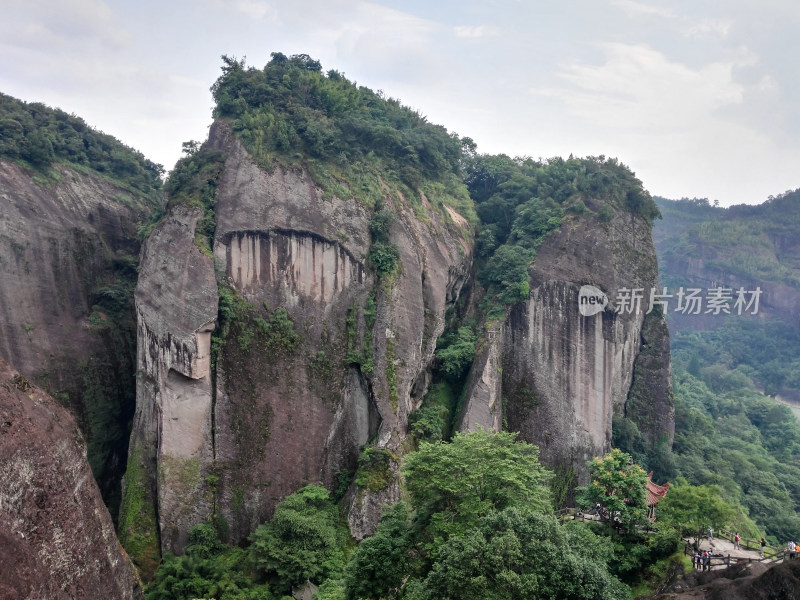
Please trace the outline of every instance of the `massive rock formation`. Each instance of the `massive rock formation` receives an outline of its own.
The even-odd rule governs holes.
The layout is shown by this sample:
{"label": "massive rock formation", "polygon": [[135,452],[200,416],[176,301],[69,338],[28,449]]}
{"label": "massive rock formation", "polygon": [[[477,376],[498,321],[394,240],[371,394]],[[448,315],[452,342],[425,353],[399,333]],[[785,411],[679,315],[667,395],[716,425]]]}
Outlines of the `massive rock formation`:
{"label": "massive rock formation", "polygon": [[[14,364],[23,374],[42,385],[76,415],[89,444],[93,467],[104,486],[104,496],[108,497],[124,466],[127,437],[125,399],[132,414],[133,379],[132,346],[119,332],[118,323],[103,308],[93,308],[94,303],[127,303],[126,293],[116,279],[122,273],[135,281],[137,247],[136,222],[145,219],[150,209],[142,197],[90,171],[80,171],[54,164],[50,181],[15,164],[0,159],[0,356]],[[91,412],[105,413],[101,431],[92,431]]]}
{"label": "massive rock formation", "polygon": [[86,447],[74,420],[65,409],[0,359],[0,511],[0,598],[93,599],[123,599],[144,598],[134,570],[116,538],[110,515],[103,503],[86,458]]}
{"label": "massive rock formation", "polygon": [[[539,446],[542,461],[564,473],[575,472],[580,482],[586,479],[585,461],[610,450],[613,415],[626,416],[634,420],[651,443],[665,433],[671,441],[674,430],[674,413],[671,390],[668,333],[658,312],[647,316],[652,325],[642,336],[651,288],[658,288],[656,256],[648,223],[621,210],[607,225],[589,213],[567,217],[560,229],[547,237],[537,252],[531,276],[529,299],[511,306],[503,323],[489,323],[481,350],[477,354],[468,385],[460,427],[465,430],[480,426],[498,430],[504,414],[506,429],[520,432],[522,439]],[[579,292],[583,286],[592,286],[609,300],[604,310],[584,316],[579,309]],[[629,394],[636,379],[647,382],[641,396],[637,396],[636,411],[629,411]],[[653,349],[653,360],[637,360],[647,347]],[[641,296],[638,306],[625,299]],[[595,210],[598,203],[586,202]]]}
{"label": "massive rock formation", "polygon": [[[333,490],[340,475],[354,472],[361,447],[371,440],[395,459],[403,451],[409,413],[421,402],[436,342],[443,328],[445,308],[455,300],[470,268],[470,233],[454,220],[458,215],[426,203],[415,209],[401,194],[384,185],[383,209],[397,216],[388,236],[399,252],[400,270],[379,280],[367,263],[373,207],[323,193],[305,170],[275,166],[270,172],[256,164],[224,121],[213,125],[206,148],[220,151],[226,162],[216,185],[213,259],[195,243],[195,229],[204,212],[199,208],[175,207],[146,242],[136,294],[140,375],[125,498],[145,497],[145,503],[125,503],[123,541],[134,540],[149,553],[158,538],[163,550],[182,551],[189,527],[214,514],[226,524],[230,542],[239,542],[270,515],[277,502],[306,483],[322,482]],[[387,482],[386,489],[350,493],[351,530],[358,538],[375,529],[380,503],[399,498],[397,481]]]}
{"label": "massive rock formation", "polygon": [[68,369],[58,362],[68,359],[72,362],[86,358],[97,341],[87,319],[91,311],[90,297],[94,285],[110,273],[114,254],[119,251],[137,252],[135,224],[146,216],[146,211],[136,196],[92,173],[83,173],[59,166],[60,179],[49,184],[38,184],[28,171],[15,164],[0,159],[0,190],[3,194],[0,215],[0,356],[12,361],[27,376],[42,375],[53,389],[60,389],[69,376]]}

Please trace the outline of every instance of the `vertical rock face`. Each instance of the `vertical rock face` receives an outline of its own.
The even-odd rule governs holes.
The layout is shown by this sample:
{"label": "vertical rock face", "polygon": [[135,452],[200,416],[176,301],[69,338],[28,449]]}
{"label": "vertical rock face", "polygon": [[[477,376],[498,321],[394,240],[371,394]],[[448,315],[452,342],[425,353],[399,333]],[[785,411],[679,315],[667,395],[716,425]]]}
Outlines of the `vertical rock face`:
{"label": "vertical rock face", "polygon": [[500,324],[493,324],[487,329],[484,343],[476,350],[476,356],[465,387],[465,400],[464,409],[460,415],[458,428],[462,431],[473,431],[479,428],[483,428],[499,433],[503,427],[503,414],[502,397],[503,393],[502,370],[505,328]]}
{"label": "vertical rock face", "polygon": [[48,372],[55,384],[67,375],[56,368],[56,359],[66,357],[73,360],[88,356],[95,341],[87,321],[91,308],[88,297],[93,283],[111,268],[109,255],[118,249],[137,250],[133,225],[145,215],[130,194],[96,176],[60,168],[61,179],[50,186],[40,186],[18,165],[0,159],[0,303],[0,356],[12,361],[27,376]]}
{"label": "vertical rock face", "polygon": [[624,416],[634,422],[646,441],[651,444],[665,442],[671,447],[674,440],[675,427],[674,418],[674,401],[671,383],[672,379],[671,364],[664,358],[669,356],[670,348],[670,337],[666,321],[661,314],[654,312],[646,316],[642,331],[642,345],[635,362],[633,382],[624,409]]}
{"label": "vertical rock face", "polygon": [[[124,270],[133,281],[139,244],[136,238],[136,222],[147,218],[148,211],[141,198],[91,172],[79,172],[57,164],[52,167],[58,178],[46,184],[37,183],[29,172],[12,163],[0,159],[0,356],[14,364],[24,375],[38,382],[72,410],[85,434],[94,461],[92,465],[107,498],[124,467],[127,426],[133,406],[133,347],[127,347],[128,340],[110,327],[112,316],[92,306],[106,294],[116,302],[121,294],[114,277]],[[89,413],[100,408],[87,405],[102,398],[104,411],[118,410],[112,431],[93,431]],[[121,444],[103,446],[99,438],[116,439],[118,433]],[[97,393],[87,391],[87,382],[96,382]]]}
{"label": "vertical rock face", "polygon": [[[208,144],[227,158],[217,186],[213,262],[192,241],[201,210],[174,209],[146,243],[136,296],[139,327],[140,376],[129,472],[144,474],[141,483],[150,495],[139,511],[140,541],[147,541],[148,520],[157,519],[162,550],[182,551],[190,527],[214,512],[226,523],[230,542],[239,542],[270,515],[279,501],[305,484],[321,482],[333,490],[340,475],[354,472],[361,447],[370,440],[396,454],[406,438],[408,414],[421,402],[436,341],[443,328],[445,308],[456,299],[470,266],[469,243],[447,213],[428,204],[422,220],[404,198],[385,187],[384,207],[398,217],[388,236],[399,252],[401,268],[392,278],[378,282],[367,264],[373,210],[355,200],[325,196],[305,171],[275,167],[270,173],[255,164],[224,122],[213,125]],[[352,494],[351,518],[354,534],[360,537],[377,527],[380,503],[399,494],[396,481],[383,490]],[[216,323],[218,284],[233,304],[224,322]],[[218,352],[212,369],[206,357],[207,336],[213,335]]]}
{"label": "vertical rock face", "polygon": [[158,538],[166,548],[180,549],[188,542],[188,527],[199,522],[210,513],[211,502],[204,481],[213,460],[212,413],[211,333],[216,323],[218,298],[212,258],[203,254],[194,241],[197,222],[203,216],[200,208],[176,207],[149,238],[143,251],[139,282],[136,291],[138,361],[137,406],[131,439],[128,471],[125,477],[119,536],[140,568],[147,574],[158,562]]}
{"label": "vertical rock face", "polygon": [[133,568],[117,540],[109,513],[104,506],[87,461],[85,444],[72,417],[52,399],[0,359],[0,521],[0,598],[97,599],[140,599],[144,596]]}
{"label": "vertical rock face", "polygon": [[[530,298],[511,307],[501,331],[489,339],[484,353],[478,355],[468,386],[461,428],[487,427],[497,430],[497,409],[487,412],[501,393],[507,429],[521,432],[521,438],[540,447],[542,462],[563,469],[572,469],[581,481],[585,476],[585,461],[610,450],[612,415],[625,415],[635,369],[640,379],[659,391],[659,400],[645,393],[637,402],[652,419],[650,440],[663,431],[671,438],[674,429],[669,364],[669,346],[663,318],[652,316],[653,327],[662,333],[651,361],[634,364],[646,341],[641,336],[651,288],[658,287],[655,252],[647,223],[625,212],[606,225],[589,216],[574,216],[547,238],[538,250],[532,274]],[[595,287],[608,297],[608,307],[585,317],[579,309],[579,290],[588,284]],[[619,306],[623,296],[632,297],[632,290],[643,290],[640,307]],[[502,369],[491,357],[502,352]]]}

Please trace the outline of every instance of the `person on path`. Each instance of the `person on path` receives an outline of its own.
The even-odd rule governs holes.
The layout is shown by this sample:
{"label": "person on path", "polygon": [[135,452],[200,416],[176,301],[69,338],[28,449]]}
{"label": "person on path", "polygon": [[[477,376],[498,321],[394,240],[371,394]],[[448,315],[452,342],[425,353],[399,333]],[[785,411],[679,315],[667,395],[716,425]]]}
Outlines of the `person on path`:
{"label": "person on path", "polygon": [[735,549],[739,550],[740,548],[740,537],[739,532],[736,532],[734,539],[734,545]]}
{"label": "person on path", "polygon": [[765,550],[766,545],[766,541],[762,536],[760,543],[760,555],[763,559]]}
{"label": "person on path", "polygon": [[713,540],[713,530],[711,526],[709,526],[708,529],[708,535],[709,539]]}

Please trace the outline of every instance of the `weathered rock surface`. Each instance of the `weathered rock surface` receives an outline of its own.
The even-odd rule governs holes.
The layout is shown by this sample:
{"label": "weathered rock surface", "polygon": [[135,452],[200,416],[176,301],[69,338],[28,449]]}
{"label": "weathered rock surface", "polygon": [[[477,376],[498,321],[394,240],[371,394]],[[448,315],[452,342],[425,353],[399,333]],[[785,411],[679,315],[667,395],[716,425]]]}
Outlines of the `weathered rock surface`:
{"label": "weathered rock surface", "polygon": [[[211,334],[216,322],[218,297],[212,259],[204,254],[194,242],[196,225],[203,209],[176,207],[148,239],[142,254],[139,282],[136,289],[138,361],[137,404],[131,439],[128,472],[125,479],[120,534],[123,543],[140,548],[131,555],[142,570],[149,571],[157,557],[156,531],[152,531],[156,513],[160,516],[157,535],[167,549],[182,549],[188,541],[188,529],[210,514],[213,499],[206,491],[205,479],[213,462]],[[130,502],[135,496],[145,500],[135,505]]]}
{"label": "weathered rock surface", "polygon": [[773,566],[757,563],[744,563],[732,566],[726,569],[703,572],[697,571],[688,573],[685,578],[678,580],[662,593],[651,597],[652,600],[677,600],[692,599],[723,600],[800,600],[800,561],[790,560]]}
{"label": "weathered rock surface", "polygon": [[[648,439],[657,439],[662,431],[671,438],[674,427],[669,362],[668,334],[665,327],[657,328],[659,339],[643,340],[642,333],[651,288],[658,287],[656,258],[649,227],[641,218],[632,218],[630,213],[620,213],[606,226],[590,215],[572,216],[539,247],[530,281],[530,298],[511,307],[501,331],[490,340],[486,351],[477,355],[470,381],[482,381],[482,385],[469,387],[461,424],[462,430],[481,426],[497,430],[497,408],[487,411],[501,396],[505,404],[502,409],[509,431],[519,431],[522,439],[539,446],[542,461],[551,466],[575,471],[581,484],[586,477],[585,462],[610,450],[613,414],[624,415],[634,375],[636,359],[647,342],[658,345],[653,360],[636,366],[638,377],[653,384],[657,397],[645,394],[639,401],[656,420]],[[585,285],[595,286],[610,299],[605,311],[585,317],[579,311],[579,289]],[[630,290],[644,290],[639,308],[628,304],[621,310],[616,310],[623,295],[631,296]],[[492,344],[502,343],[502,368],[491,357]]]}
{"label": "weathered rock surface", "polygon": [[473,431],[483,428],[496,432],[502,431],[502,396],[503,392],[502,377],[502,367],[505,329],[501,323],[489,325],[482,343],[476,350],[476,356],[465,387],[465,398],[464,409],[459,418],[459,431]]}
{"label": "weathered rock surface", "polygon": [[[98,289],[112,281],[120,260],[130,259],[130,269],[134,269],[138,246],[135,223],[146,218],[149,211],[140,198],[96,174],[54,165],[60,179],[45,184],[37,183],[31,174],[15,164],[0,159],[0,356],[12,363],[26,376],[39,383],[71,409],[91,446],[94,438],[88,421],[84,378],[101,374],[110,380],[101,384],[113,387],[123,396],[128,393],[132,401],[133,347],[128,354],[122,346],[126,340],[112,340],[103,330],[104,313],[95,311],[96,325],[89,320]],[[102,465],[96,465],[107,496],[125,462],[124,440],[120,449],[112,449]],[[121,414],[120,420],[130,420],[130,415]],[[126,391],[119,391],[119,386],[126,386]]]}
{"label": "weathered rock surface", "polygon": [[[400,454],[406,437],[408,415],[422,400],[436,341],[443,328],[445,310],[456,298],[470,268],[469,242],[447,212],[426,204],[422,220],[404,198],[385,187],[384,208],[397,215],[389,237],[399,250],[402,267],[390,281],[377,282],[367,263],[373,210],[354,200],[326,196],[305,171],[276,167],[270,172],[256,165],[224,121],[213,125],[207,144],[227,158],[217,187],[213,265],[194,243],[194,227],[202,214],[176,208],[147,241],[136,295],[139,326],[140,380],[131,454],[146,475],[151,500],[157,497],[157,509],[142,512],[158,518],[162,550],[182,551],[188,529],[216,509],[228,526],[230,542],[239,542],[271,514],[277,502],[305,484],[321,482],[333,490],[340,472],[354,472],[361,447],[371,439],[379,446]],[[354,536],[363,537],[377,526],[380,503],[399,496],[396,481],[382,491],[351,493],[350,519]],[[232,288],[244,307],[213,334],[220,337],[220,353],[211,373],[205,340],[216,326],[218,285]],[[180,457],[181,470],[171,469],[165,457]],[[293,333],[281,330],[289,319]]]}
{"label": "weathered rock surface", "polygon": [[112,522],[86,460],[86,448],[75,422],[66,410],[0,359],[0,511],[0,598],[93,599],[143,599],[142,590],[134,570],[116,538]]}

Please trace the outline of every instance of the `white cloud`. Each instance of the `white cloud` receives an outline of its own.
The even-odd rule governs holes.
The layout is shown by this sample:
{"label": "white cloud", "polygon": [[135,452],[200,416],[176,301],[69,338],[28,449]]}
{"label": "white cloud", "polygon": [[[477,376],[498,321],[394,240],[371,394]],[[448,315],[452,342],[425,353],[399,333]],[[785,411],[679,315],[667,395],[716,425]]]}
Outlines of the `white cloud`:
{"label": "white cloud", "polygon": [[269,16],[274,18],[276,16],[276,12],[273,6],[269,3],[255,0],[241,0],[235,3],[235,8],[249,17],[255,19],[264,19],[264,17]]}
{"label": "white cloud", "polygon": [[42,48],[58,49],[68,51],[75,46],[97,45],[105,49],[116,50],[130,45],[133,39],[131,35],[120,22],[112,9],[102,0],[65,0],[56,2],[45,0],[30,0],[24,3],[16,3],[4,11],[4,25],[0,25],[0,32],[5,43],[33,49]]}
{"label": "white cloud", "polygon": [[479,38],[498,35],[499,29],[492,27],[482,26],[456,26],[453,28],[456,36],[466,38]]}
{"label": "white cloud", "polygon": [[560,75],[574,87],[559,90],[571,114],[594,121],[599,119],[610,126],[655,131],[691,129],[711,117],[716,109],[743,101],[744,88],[733,81],[732,72],[734,67],[745,63],[723,62],[712,63],[696,69],[671,61],[665,55],[646,46],[611,43],[600,45],[606,59],[602,64],[570,63]]}
{"label": "white cloud", "polygon": [[792,186],[798,157],[797,63],[789,52],[800,14],[788,0],[774,0],[769,12],[739,0],[721,6],[708,0],[674,3],[664,0],[613,0],[582,3],[580,12],[564,2],[536,8],[516,0],[497,0],[491,6],[472,0],[460,4],[458,10],[418,0],[139,0],[0,0],[4,10],[0,25],[0,90],[24,99],[41,101],[75,113],[169,167],[180,152],[180,141],[204,138],[211,111],[209,87],[218,75],[220,54],[246,58],[256,68],[268,61],[270,52],[305,53],[363,85],[382,90],[463,135],[473,137],[484,151],[541,156],[607,154],[633,166],[653,193],[705,196],[752,202]]}
{"label": "white cloud", "polygon": [[610,4],[621,9],[630,16],[655,16],[665,18],[670,18],[674,16],[674,12],[670,9],[631,0],[611,0]]}
{"label": "white cloud", "polygon": [[727,37],[734,23],[730,20],[722,19],[704,19],[697,23],[691,24],[684,28],[684,34],[686,37],[695,38],[716,37],[723,38]]}

